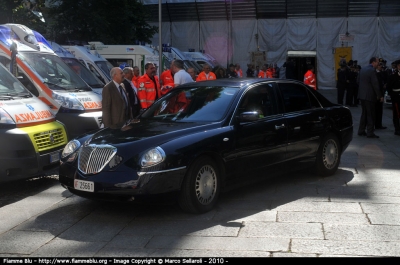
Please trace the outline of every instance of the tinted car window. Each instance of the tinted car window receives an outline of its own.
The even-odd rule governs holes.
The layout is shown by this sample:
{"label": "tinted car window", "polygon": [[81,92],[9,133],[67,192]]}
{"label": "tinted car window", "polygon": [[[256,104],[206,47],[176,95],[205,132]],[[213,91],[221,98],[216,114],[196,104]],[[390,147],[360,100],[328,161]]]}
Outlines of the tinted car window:
{"label": "tinted car window", "polygon": [[279,87],[282,95],[283,96],[285,112],[292,112],[306,110],[312,108],[312,105],[308,96],[308,95],[307,91],[305,87],[295,83],[279,83]]}
{"label": "tinted car window", "polygon": [[154,119],[171,120],[175,121],[194,122],[194,121],[209,122],[220,121],[225,115],[238,91],[238,88],[220,87],[216,87],[200,87],[180,88],[176,88],[152,105],[140,118]]}
{"label": "tinted car window", "polygon": [[309,92],[315,96],[322,105],[324,107],[330,107],[335,105],[335,104],[331,102],[326,98],[322,95],[316,91],[312,90],[309,90]]}
{"label": "tinted car window", "polygon": [[314,95],[309,91],[308,90],[308,94],[310,101],[312,109],[313,108],[321,108],[321,105]]}
{"label": "tinted car window", "polygon": [[276,99],[275,92],[272,84],[264,84],[252,88],[245,93],[239,105],[239,113],[251,111],[258,111],[261,118],[268,116],[275,115],[280,113],[279,108],[279,103]]}

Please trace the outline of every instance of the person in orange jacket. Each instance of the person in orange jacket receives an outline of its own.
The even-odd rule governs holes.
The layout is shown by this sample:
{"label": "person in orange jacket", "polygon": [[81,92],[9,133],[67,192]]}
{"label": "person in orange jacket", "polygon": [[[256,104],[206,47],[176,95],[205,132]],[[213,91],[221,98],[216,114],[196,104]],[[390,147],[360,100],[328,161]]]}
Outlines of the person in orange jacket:
{"label": "person in orange jacket", "polygon": [[264,64],[258,74],[258,78],[272,78],[272,74],[271,69],[269,72],[267,68],[268,68],[268,65],[266,64]]}
{"label": "person in orange jacket", "polygon": [[305,73],[304,78],[304,83],[309,86],[313,88],[315,90],[317,90],[317,85],[316,78],[314,72],[314,67],[313,65],[309,65],[308,67],[308,71]]}
{"label": "person in orange jacket", "polygon": [[267,78],[273,78],[274,76],[274,71],[273,64],[270,64],[267,70]]}
{"label": "person in orange jacket", "polygon": [[198,76],[197,75],[196,82],[201,81],[212,80],[216,80],[216,75],[212,72],[211,71],[211,66],[207,64],[204,64],[203,66],[203,70]]}
{"label": "person in orange jacket", "polygon": [[165,94],[174,88],[174,82],[172,70],[174,60],[171,62],[170,69],[163,71],[161,74],[160,80],[161,84],[161,94],[163,95]]}
{"label": "person in orange jacket", "polygon": [[235,66],[235,72],[236,70],[237,76],[238,78],[242,78],[243,76],[243,72],[239,64],[237,62]]}
{"label": "person in orange jacket", "polygon": [[138,68],[138,66],[134,66],[133,69],[133,74],[132,81],[136,88],[137,86],[138,88],[138,84],[137,81],[140,76],[139,66]]}
{"label": "person in orange jacket", "polygon": [[138,86],[138,96],[142,108],[145,109],[149,107],[153,104],[155,100],[161,97],[161,93],[159,80],[157,76],[156,75],[156,68],[154,64],[152,63],[147,63],[145,66],[145,74],[142,76],[137,80]]}

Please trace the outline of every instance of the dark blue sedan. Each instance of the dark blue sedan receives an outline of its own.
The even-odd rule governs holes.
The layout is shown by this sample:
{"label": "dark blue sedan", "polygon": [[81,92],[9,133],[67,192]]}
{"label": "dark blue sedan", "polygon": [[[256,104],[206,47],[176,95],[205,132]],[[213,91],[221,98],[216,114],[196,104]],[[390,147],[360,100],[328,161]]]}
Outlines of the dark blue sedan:
{"label": "dark blue sedan", "polygon": [[96,199],[114,199],[130,201],[140,199],[175,194],[180,207],[187,212],[199,213],[211,210],[216,203],[221,190],[230,186],[245,182],[268,178],[291,171],[312,168],[317,175],[332,175],[337,171],[341,155],[352,140],[353,130],[352,115],[348,108],[332,103],[316,91],[297,81],[276,79],[221,79],[213,81],[197,82],[179,86],[157,101],[140,116],[120,129],[102,129],[93,134],[83,136],[69,142],[62,153],[59,177],[61,184],[73,193],[84,197]]}

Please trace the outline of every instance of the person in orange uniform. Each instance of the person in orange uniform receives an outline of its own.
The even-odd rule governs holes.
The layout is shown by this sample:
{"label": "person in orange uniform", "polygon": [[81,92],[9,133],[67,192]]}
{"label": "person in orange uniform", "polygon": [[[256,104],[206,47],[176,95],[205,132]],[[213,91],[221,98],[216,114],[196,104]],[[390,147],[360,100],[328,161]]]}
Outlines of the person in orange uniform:
{"label": "person in orange uniform", "polygon": [[212,72],[211,71],[211,66],[207,64],[204,64],[203,67],[203,71],[197,76],[196,81],[216,80],[216,75]]}
{"label": "person in orange uniform", "polygon": [[235,68],[235,72],[236,70],[237,76],[238,78],[242,78],[243,76],[243,72],[240,66],[240,64],[236,63]]}
{"label": "person in orange uniform", "polygon": [[137,80],[138,86],[138,96],[142,108],[145,109],[149,107],[153,104],[155,100],[161,97],[161,93],[159,80],[157,76],[156,75],[156,68],[154,64],[152,63],[147,63],[145,66],[145,74],[142,76]]}
{"label": "person in orange uniform", "polygon": [[267,68],[268,68],[267,64],[264,64],[258,74],[258,78],[272,78],[272,73],[271,69],[269,72]]}
{"label": "person in orange uniform", "polygon": [[170,91],[173,87],[174,89],[174,81],[172,71],[171,67],[172,69],[174,61],[174,60],[171,62],[170,69],[166,70],[161,73],[160,82],[161,80],[161,95],[163,95]]}
{"label": "person in orange uniform", "polygon": [[313,65],[309,65],[308,67],[308,71],[305,73],[304,78],[304,83],[309,86],[313,88],[315,90],[317,90],[317,85],[316,78],[314,72],[314,67]]}
{"label": "person in orange uniform", "polygon": [[137,81],[140,76],[139,66],[138,68],[138,66],[134,66],[133,68],[133,72],[132,83],[136,86],[134,87],[138,87],[138,85]]}

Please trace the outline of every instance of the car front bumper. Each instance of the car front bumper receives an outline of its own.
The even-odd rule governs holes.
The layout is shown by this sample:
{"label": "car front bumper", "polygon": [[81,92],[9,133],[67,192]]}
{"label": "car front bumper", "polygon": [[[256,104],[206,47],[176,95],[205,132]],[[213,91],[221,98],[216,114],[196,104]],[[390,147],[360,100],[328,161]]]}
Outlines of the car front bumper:
{"label": "car front bumper", "polygon": [[[175,192],[179,191],[186,172],[186,167],[183,167],[167,170],[147,172],[138,172],[127,167],[122,167],[126,170],[114,171],[106,171],[91,175],[84,175],[71,164],[65,163],[60,166],[59,180],[62,185],[73,193],[83,197],[97,199],[103,199],[107,200],[122,199],[133,200],[133,198],[143,198]],[[75,186],[75,180],[82,180],[94,183],[94,192],[78,190]]]}
{"label": "car front bumper", "polygon": [[20,128],[8,129],[0,129],[0,134],[2,138],[2,145],[0,149],[0,182],[4,182],[30,178],[44,174],[59,166],[59,156],[67,141],[67,137],[63,126],[57,122],[52,122],[44,124]]}

